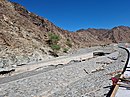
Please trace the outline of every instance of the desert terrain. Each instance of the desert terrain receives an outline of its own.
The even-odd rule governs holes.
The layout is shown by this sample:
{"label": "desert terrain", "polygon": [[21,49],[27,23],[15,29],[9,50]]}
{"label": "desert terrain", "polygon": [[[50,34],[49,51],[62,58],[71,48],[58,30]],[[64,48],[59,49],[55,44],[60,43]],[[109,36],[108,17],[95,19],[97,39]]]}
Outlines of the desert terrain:
{"label": "desert terrain", "polygon": [[[80,49],[76,51],[75,51],[70,54],[53,59],[50,59],[49,63],[48,64],[48,60],[44,62],[40,62],[39,64],[32,64],[26,65],[29,69],[24,71],[24,69],[20,69],[22,71],[17,71],[17,69],[19,70],[19,68],[17,68],[16,69],[17,72],[13,72],[9,74],[1,75],[0,84],[0,96],[5,97],[57,97],[104,97],[109,91],[112,84],[111,79],[110,81],[111,77],[115,74],[112,72],[115,72],[119,70],[122,70],[124,66],[126,60],[127,54],[125,51],[117,47],[117,46],[110,45],[106,47],[97,47]],[[103,51],[106,54],[103,56],[92,56],[89,54],[99,50]],[[63,60],[64,59],[67,63],[62,62]],[[26,67],[26,66],[21,66],[21,68]],[[86,59],[84,56],[82,55],[86,55]],[[78,59],[73,59],[76,57]],[[70,59],[68,63],[68,61],[68,58]],[[56,60],[61,60],[61,62],[60,61]]]}

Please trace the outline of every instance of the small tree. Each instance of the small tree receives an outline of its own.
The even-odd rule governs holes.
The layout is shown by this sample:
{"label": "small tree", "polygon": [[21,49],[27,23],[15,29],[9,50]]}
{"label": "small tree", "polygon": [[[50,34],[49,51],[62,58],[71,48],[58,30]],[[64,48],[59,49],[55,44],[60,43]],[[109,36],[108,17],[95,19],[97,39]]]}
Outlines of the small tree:
{"label": "small tree", "polygon": [[[53,54],[51,55],[58,56],[57,53],[58,49],[59,51],[61,47],[60,48],[60,44],[59,46],[58,43],[60,40],[60,36],[55,34],[56,33],[50,33],[52,32],[48,33],[48,38],[49,38],[47,42],[53,51]],[[52,52],[51,51],[51,53],[52,53]]]}
{"label": "small tree", "polygon": [[51,44],[57,44],[60,39],[60,36],[53,33],[49,33],[48,36],[49,36],[49,40]]}

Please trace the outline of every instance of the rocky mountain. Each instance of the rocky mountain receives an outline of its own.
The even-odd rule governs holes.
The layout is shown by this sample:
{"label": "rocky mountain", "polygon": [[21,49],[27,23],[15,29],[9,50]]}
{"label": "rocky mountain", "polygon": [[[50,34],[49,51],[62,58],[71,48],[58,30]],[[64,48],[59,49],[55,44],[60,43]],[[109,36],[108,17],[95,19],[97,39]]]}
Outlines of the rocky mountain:
{"label": "rocky mountain", "polygon": [[[9,2],[5,0],[1,0],[0,3],[0,66],[2,67],[6,67],[6,65],[14,65],[23,64],[31,62],[35,62],[43,60],[46,58],[47,58],[51,57],[50,52],[54,51],[51,49],[46,41],[49,39],[48,36],[48,32],[53,32],[59,35],[62,39],[58,44],[64,44],[64,37],[62,33],[59,33],[63,31],[62,30],[54,25],[54,24],[50,22],[46,19],[44,19],[28,11],[22,6],[18,4]],[[67,31],[64,32],[67,33]]]}
{"label": "rocky mountain", "polygon": [[[66,30],[64,30],[54,25],[53,23],[46,19],[28,11],[22,6],[16,3],[7,1],[8,0],[0,0],[0,67],[3,68],[11,66],[15,66],[20,64],[24,64],[32,62],[36,62],[52,57],[53,52],[54,54],[55,48],[59,50],[55,52],[59,54],[60,54],[64,52],[64,50],[68,50],[67,51],[71,49],[84,47],[88,46],[92,46],[108,44],[114,42],[118,42],[122,41],[129,42],[130,40],[130,28],[128,27],[120,26],[109,30],[107,29],[89,29],[85,30],[83,29],[76,32],[72,33]],[[51,36],[52,40],[50,40],[50,35],[54,36]]]}
{"label": "rocky mountain", "polygon": [[85,29],[79,30],[78,29],[77,33],[84,33],[82,34],[88,33],[86,34],[91,33],[93,35],[96,40],[104,42],[107,44],[108,42],[108,44],[111,43],[128,42],[130,42],[130,27],[124,26],[117,26],[119,27],[115,27],[111,29],[98,29],[90,28],[86,30]]}
{"label": "rocky mountain", "polygon": [[117,27],[116,27],[110,30],[106,33],[103,35],[103,37],[108,39],[112,42],[118,43],[119,42],[130,42],[130,27],[123,26],[119,26]]}

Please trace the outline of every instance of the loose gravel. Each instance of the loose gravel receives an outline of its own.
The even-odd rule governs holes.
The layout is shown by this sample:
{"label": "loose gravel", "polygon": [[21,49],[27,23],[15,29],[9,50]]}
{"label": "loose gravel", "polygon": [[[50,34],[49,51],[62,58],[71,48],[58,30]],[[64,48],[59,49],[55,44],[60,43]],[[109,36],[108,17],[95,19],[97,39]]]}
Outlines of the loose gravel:
{"label": "loose gravel", "polygon": [[[127,58],[126,52],[120,49],[119,50],[115,52],[112,54],[95,58],[90,59],[85,61],[79,62],[73,62],[63,66],[59,66],[54,68],[53,66],[45,71],[45,68],[40,68],[39,70],[33,71],[31,72],[39,72],[33,74],[29,73],[25,74],[24,72],[21,76],[24,76],[20,78],[16,78],[19,76],[14,76],[14,79],[12,80],[8,80],[8,78],[4,79],[0,86],[0,97],[5,97],[3,96],[12,97],[38,97],[85,97],[104,97],[104,94],[106,94],[109,92],[109,88],[103,88],[111,85],[111,81],[109,80],[111,77],[111,75],[106,75],[109,73],[114,72],[114,71],[123,69],[125,63],[121,61],[124,60],[125,62],[126,56]],[[113,60],[107,57],[113,57],[111,56],[117,57],[117,60]],[[27,74],[29,74],[31,75],[29,76],[27,76]]]}

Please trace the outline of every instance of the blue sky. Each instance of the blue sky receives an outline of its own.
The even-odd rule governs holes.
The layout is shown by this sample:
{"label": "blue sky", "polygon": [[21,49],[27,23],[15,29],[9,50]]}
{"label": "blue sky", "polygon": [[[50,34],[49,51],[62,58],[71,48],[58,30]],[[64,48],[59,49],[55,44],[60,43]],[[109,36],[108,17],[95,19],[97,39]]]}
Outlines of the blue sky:
{"label": "blue sky", "polygon": [[123,25],[126,26],[130,26],[130,0],[12,0],[10,1],[16,2],[22,5],[30,11],[43,17],[46,18],[55,24],[55,25],[60,27],[66,30],[73,31],[84,28],[84,29],[91,28],[105,28],[109,29],[114,27],[117,26]]}

